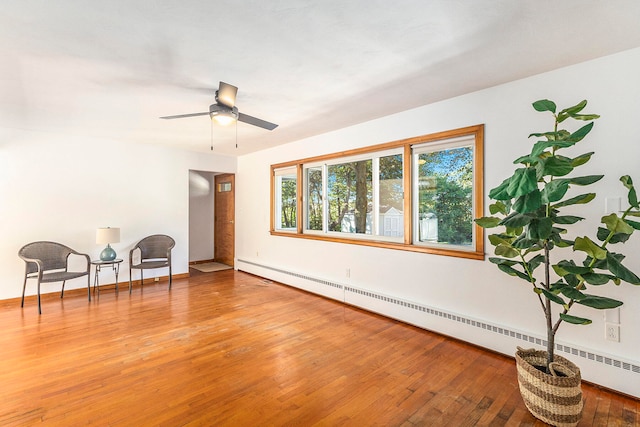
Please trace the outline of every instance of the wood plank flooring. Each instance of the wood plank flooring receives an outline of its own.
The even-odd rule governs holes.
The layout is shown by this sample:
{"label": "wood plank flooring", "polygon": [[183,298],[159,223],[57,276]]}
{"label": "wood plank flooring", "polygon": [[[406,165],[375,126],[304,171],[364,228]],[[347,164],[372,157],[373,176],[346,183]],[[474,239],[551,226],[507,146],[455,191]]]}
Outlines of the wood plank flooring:
{"label": "wood plank flooring", "polygon": [[[69,292],[62,301],[55,295],[43,298],[43,314],[39,316],[34,298],[29,298],[21,310],[19,300],[0,301],[0,426],[77,426],[90,424],[101,426],[504,426],[543,426],[525,408],[518,391],[514,360],[430,332],[240,272],[229,270],[206,274],[194,272],[191,278],[174,280],[171,292],[164,281],[116,294],[113,288],[105,288],[89,304],[83,292]],[[639,401],[584,384],[585,409],[582,426],[640,426]]]}

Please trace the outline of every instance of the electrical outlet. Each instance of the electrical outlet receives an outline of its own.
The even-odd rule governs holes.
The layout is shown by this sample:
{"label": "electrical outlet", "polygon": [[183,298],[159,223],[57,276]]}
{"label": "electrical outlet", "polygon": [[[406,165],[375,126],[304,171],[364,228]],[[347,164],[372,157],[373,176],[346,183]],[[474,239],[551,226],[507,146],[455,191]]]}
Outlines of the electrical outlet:
{"label": "electrical outlet", "polygon": [[349,278],[350,278],[350,268],[347,268],[346,271],[346,277]]}
{"label": "electrical outlet", "polygon": [[620,342],[620,325],[618,324],[606,323],[605,326],[605,336],[606,340],[614,342]]}
{"label": "electrical outlet", "polygon": [[159,282],[160,278],[159,277],[155,277],[154,280],[155,282]]}

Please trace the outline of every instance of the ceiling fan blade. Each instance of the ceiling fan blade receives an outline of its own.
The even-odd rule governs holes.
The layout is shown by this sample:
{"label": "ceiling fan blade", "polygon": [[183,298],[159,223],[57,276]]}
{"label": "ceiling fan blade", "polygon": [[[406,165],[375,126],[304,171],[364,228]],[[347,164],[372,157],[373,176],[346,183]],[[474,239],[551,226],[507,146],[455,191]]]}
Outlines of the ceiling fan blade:
{"label": "ceiling fan blade", "polygon": [[206,115],[208,115],[211,113],[207,112],[202,112],[198,113],[194,113],[177,115],[159,117],[162,119],[173,119],[190,117]]}
{"label": "ceiling fan blade", "polygon": [[278,125],[273,123],[268,122],[264,120],[251,116],[239,112],[238,116],[238,120],[245,123],[260,127],[266,129],[271,130],[275,129]]}
{"label": "ceiling fan blade", "polygon": [[231,108],[235,106],[235,102],[238,88],[234,86],[221,81],[220,82],[219,88],[216,94],[216,101],[222,104]]}

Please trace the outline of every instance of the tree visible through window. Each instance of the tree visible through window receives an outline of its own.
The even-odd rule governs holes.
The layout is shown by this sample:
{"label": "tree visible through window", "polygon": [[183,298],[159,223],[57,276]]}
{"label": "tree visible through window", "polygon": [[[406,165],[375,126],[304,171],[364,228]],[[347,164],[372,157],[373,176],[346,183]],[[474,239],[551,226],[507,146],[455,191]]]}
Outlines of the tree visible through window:
{"label": "tree visible through window", "polygon": [[419,227],[417,239],[421,242],[432,242],[468,246],[473,242],[473,147],[467,146],[422,153],[418,153],[418,209]]}
{"label": "tree visible through window", "polygon": [[366,160],[337,164],[328,166],[328,227],[329,231],[352,233],[371,234],[370,224],[372,196],[372,160]]}
{"label": "tree visible through window", "polygon": [[315,167],[306,169],[307,195],[306,194],[307,202],[307,223],[306,227],[310,230],[323,230],[323,180],[322,167]]}
{"label": "tree visible through window", "polygon": [[279,230],[296,230],[297,224],[297,178],[296,167],[276,171],[275,176],[276,212],[278,213],[275,228]]}

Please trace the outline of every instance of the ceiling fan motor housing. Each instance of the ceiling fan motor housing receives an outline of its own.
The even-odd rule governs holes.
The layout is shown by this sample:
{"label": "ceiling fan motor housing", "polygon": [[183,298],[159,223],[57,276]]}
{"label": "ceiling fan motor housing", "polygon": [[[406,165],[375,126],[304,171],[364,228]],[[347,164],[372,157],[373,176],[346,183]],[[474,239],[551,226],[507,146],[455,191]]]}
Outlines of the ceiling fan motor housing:
{"label": "ceiling fan motor housing", "polygon": [[238,108],[234,106],[235,107],[230,107],[216,103],[210,105],[209,110],[209,114],[211,118],[217,115],[225,115],[230,116],[237,120],[239,115]]}

